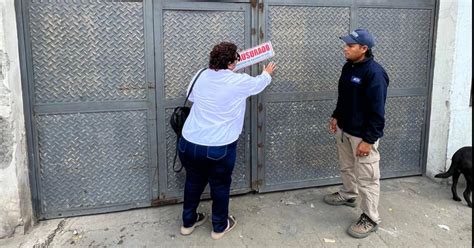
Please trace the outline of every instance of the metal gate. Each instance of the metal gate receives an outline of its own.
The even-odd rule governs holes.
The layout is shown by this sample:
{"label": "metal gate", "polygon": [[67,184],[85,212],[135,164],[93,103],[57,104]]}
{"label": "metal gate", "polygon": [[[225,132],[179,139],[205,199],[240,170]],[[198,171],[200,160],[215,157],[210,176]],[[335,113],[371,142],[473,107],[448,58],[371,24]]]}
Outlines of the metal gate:
{"label": "metal gate", "polygon": [[18,2],[17,8],[19,15],[23,17],[23,27],[20,32],[20,41],[24,41],[23,60],[23,77],[25,97],[28,106],[30,157],[30,169],[35,176],[31,178],[36,213],[40,219],[127,209],[150,205],[154,193],[153,176],[156,171],[156,124],[153,48],[153,31],[150,24],[152,20],[150,4],[144,4],[140,1],[120,2],[85,0],[32,0]]}
{"label": "metal gate", "polygon": [[337,38],[358,27],[365,27],[376,36],[375,57],[386,69],[391,80],[386,107],[386,123],[385,134],[380,145],[382,178],[422,174],[425,157],[426,114],[430,86],[432,41],[435,11],[435,0],[408,1],[370,0],[306,1],[264,0],[264,14],[261,20],[265,31],[265,39],[272,41],[276,56],[274,60],[278,66],[278,72],[269,88],[259,98],[258,125],[263,128],[258,137],[259,160],[258,168],[259,188],[261,192],[331,184],[340,182],[335,139],[327,130],[329,118],[336,105],[337,93],[337,83],[344,60],[342,52],[342,42]]}
{"label": "metal gate", "polygon": [[[255,42],[254,35],[251,35],[251,26],[255,24],[251,6],[249,1],[231,1],[235,3],[220,1],[209,3],[204,3],[196,1],[163,1],[154,5],[155,11],[155,26],[156,66],[157,70],[156,74],[158,102],[158,130],[159,143],[158,147],[160,174],[160,199],[155,203],[166,202],[176,202],[180,200],[183,194],[185,173],[176,174],[172,169],[176,138],[167,120],[176,106],[183,104],[186,94],[186,89],[191,79],[198,70],[208,66],[209,53],[214,45],[222,41],[229,41],[234,43],[239,47],[251,47]],[[247,107],[244,129],[238,141],[237,160],[232,178],[232,193],[243,193],[251,191],[250,138],[250,114],[249,107]]]}
{"label": "metal gate", "polygon": [[[186,87],[195,72],[207,65],[209,52],[213,45],[223,40],[234,42],[243,50],[270,39],[274,47],[278,69],[270,87],[257,97],[249,97],[244,128],[238,143],[238,157],[233,176],[232,193],[237,194],[255,190],[263,192],[339,183],[339,179],[334,138],[326,131],[328,118],[335,106],[337,82],[343,62],[342,43],[337,37],[359,26],[367,27],[377,38],[375,57],[387,70],[391,79],[387,104],[387,120],[386,133],[380,147],[382,177],[390,177],[421,174],[425,155],[426,118],[430,84],[432,42],[436,0],[401,1],[390,4],[388,0],[286,1],[239,0],[211,1],[132,0],[128,1],[90,0],[22,0],[17,2],[22,73],[28,137],[32,190],[37,215],[40,219],[105,212],[181,201],[185,174],[171,171],[176,139],[167,122],[173,109],[184,101]],[[245,72],[256,76],[260,70],[254,65]]]}

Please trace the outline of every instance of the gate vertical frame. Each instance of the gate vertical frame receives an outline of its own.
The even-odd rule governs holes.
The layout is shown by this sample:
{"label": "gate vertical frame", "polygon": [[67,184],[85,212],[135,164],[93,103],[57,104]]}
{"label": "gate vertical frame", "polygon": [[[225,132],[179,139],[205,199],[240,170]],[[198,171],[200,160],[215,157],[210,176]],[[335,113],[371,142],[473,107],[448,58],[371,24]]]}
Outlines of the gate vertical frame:
{"label": "gate vertical frame", "polygon": [[432,103],[432,97],[433,85],[435,56],[436,50],[437,31],[438,25],[440,0],[435,0],[433,9],[432,10],[433,12],[431,22],[432,20],[431,30],[430,36],[431,40],[429,48],[430,49],[429,56],[429,60],[428,83],[426,91],[426,95],[425,106],[426,106],[425,117],[424,133],[422,137],[423,144],[422,145],[422,151],[423,153],[421,158],[422,172],[421,170],[422,175],[426,175],[426,171],[428,156],[428,150],[429,140],[430,126]]}
{"label": "gate vertical frame", "polygon": [[[161,137],[166,137],[165,111],[161,111],[162,106],[165,106],[164,77],[164,69],[163,52],[162,47],[154,46],[155,50],[155,67],[157,68],[155,71],[156,86],[155,90],[156,98],[157,125],[156,138],[159,141]],[[166,181],[162,179],[166,176],[167,161],[166,160],[166,144],[165,142],[157,142],[158,166],[158,194],[157,198],[162,199],[167,197],[161,193],[161,190],[166,188]],[[163,44],[163,1],[154,1],[153,7],[154,25],[154,43]]]}
{"label": "gate vertical frame", "polygon": [[158,182],[154,180],[158,172],[158,156],[157,149],[158,143],[157,134],[157,125],[156,127],[157,120],[156,87],[156,83],[155,72],[156,68],[155,63],[155,58],[154,51],[155,51],[154,32],[153,0],[143,0],[144,24],[144,34],[145,56],[145,66],[146,70],[145,72],[148,89],[148,93],[147,106],[148,104],[147,122],[149,146],[150,164],[149,172],[150,182],[150,205],[152,200],[158,197],[159,187]]}
{"label": "gate vertical frame", "polygon": [[33,104],[33,73],[31,61],[31,49],[29,31],[29,19],[28,10],[29,0],[15,0],[15,7],[17,27],[17,32],[19,44],[20,70],[22,87],[23,105],[25,119],[26,139],[28,155],[28,171],[30,186],[33,213],[35,218],[40,219],[40,201],[39,172],[36,165],[39,161],[39,157],[37,147],[37,132],[36,127],[32,124],[35,122]]}

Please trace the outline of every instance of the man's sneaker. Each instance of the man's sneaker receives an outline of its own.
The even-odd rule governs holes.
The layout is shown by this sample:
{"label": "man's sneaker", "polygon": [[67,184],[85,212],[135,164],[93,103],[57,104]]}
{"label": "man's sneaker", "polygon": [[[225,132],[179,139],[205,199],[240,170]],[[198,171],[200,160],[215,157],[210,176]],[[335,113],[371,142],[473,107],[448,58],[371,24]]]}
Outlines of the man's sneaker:
{"label": "man's sneaker", "polygon": [[195,228],[203,224],[207,219],[207,215],[204,213],[197,213],[197,219],[195,223],[190,227],[186,227],[182,226],[181,229],[180,233],[183,235],[189,235],[193,232]]}
{"label": "man's sneaker", "polygon": [[356,198],[345,199],[342,195],[339,194],[339,192],[334,192],[336,193],[329,194],[324,196],[324,200],[327,204],[334,205],[345,205],[353,207],[357,207]]}
{"label": "man's sneaker", "polygon": [[229,232],[234,228],[237,223],[237,222],[234,216],[229,216],[228,219],[228,223],[227,227],[223,232],[217,233],[213,231],[212,230],[211,235],[212,239],[216,240],[222,238],[225,234]]}
{"label": "man's sneaker", "polygon": [[373,232],[375,232],[378,228],[378,224],[371,220],[368,216],[363,213],[356,222],[351,225],[347,230],[348,234],[355,238],[364,238],[368,236]]}

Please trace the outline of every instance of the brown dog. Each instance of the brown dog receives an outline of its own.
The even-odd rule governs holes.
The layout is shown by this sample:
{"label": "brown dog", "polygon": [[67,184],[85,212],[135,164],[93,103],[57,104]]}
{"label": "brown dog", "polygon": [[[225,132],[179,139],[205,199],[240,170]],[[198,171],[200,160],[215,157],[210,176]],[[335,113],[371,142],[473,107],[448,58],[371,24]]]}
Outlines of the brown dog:
{"label": "brown dog", "polygon": [[472,146],[467,146],[469,147],[464,147],[455,152],[452,158],[452,162],[450,167],[448,171],[444,173],[441,173],[434,176],[437,178],[447,178],[453,175],[453,182],[451,190],[452,190],[453,198],[456,201],[460,201],[462,200],[458,197],[456,188],[460,174],[463,174],[466,180],[467,186],[463,194],[464,198],[467,202],[468,206],[472,208],[472,203],[470,199],[472,187]]}

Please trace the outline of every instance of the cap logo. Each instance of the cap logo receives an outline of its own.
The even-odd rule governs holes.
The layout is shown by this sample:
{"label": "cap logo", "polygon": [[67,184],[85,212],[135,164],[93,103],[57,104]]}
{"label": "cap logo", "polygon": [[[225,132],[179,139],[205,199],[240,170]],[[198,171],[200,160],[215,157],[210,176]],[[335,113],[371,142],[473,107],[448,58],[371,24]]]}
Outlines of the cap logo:
{"label": "cap logo", "polygon": [[353,31],[352,30],[351,34],[353,37],[358,38],[359,34],[357,32]]}

